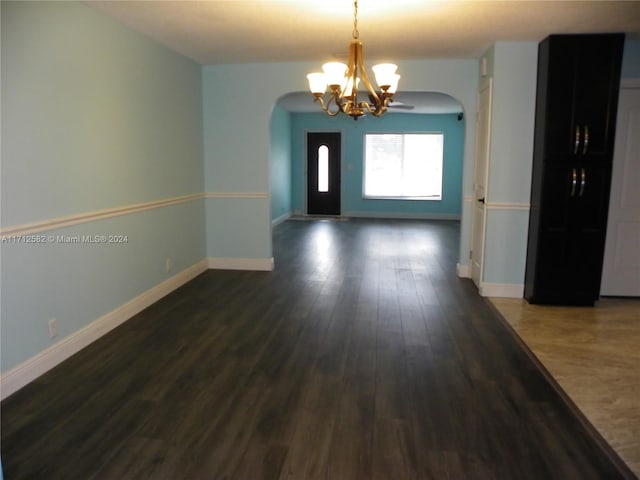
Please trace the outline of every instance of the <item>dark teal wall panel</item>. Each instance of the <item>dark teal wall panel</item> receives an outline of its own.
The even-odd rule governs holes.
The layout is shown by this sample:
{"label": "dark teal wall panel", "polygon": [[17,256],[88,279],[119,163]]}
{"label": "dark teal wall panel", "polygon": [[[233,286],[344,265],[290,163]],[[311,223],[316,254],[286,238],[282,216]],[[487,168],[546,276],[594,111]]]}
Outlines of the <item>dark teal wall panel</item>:
{"label": "dark teal wall panel", "polygon": [[[344,215],[360,216],[438,218],[459,218],[461,213],[462,191],[462,170],[464,151],[464,136],[465,120],[458,120],[458,114],[423,115],[419,114],[387,114],[381,118],[365,117],[357,121],[347,118],[329,117],[322,113],[292,114],[292,206],[294,213],[305,213],[306,132],[335,131],[342,131],[342,210]],[[408,132],[443,132],[445,136],[443,197],[441,201],[393,200],[363,199],[363,171],[364,137],[365,133],[379,133],[381,132],[399,133]]]}

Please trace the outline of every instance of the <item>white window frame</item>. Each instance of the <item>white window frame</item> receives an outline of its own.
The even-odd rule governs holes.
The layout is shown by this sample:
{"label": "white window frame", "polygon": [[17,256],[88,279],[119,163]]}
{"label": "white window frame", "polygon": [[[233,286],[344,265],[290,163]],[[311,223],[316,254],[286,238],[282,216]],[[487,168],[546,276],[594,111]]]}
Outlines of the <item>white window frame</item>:
{"label": "white window frame", "polygon": [[[427,131],[425,132],[366,132],[363,137],[363,176],[362,193],[364,199],[404,200],[433,201],[441,201],[443,196],[444,182],[444,155],[445,139],[444,132],[440,131]],[[440,194],[426,195],[422,196],[418,195],[409,196],[397,195],[368,195],[366,191],[367,183],[367,138],[370,136],[380,136],[383,135],[400,135],[404,136],[417,135],[439,135],[442,139],[442,151],[441,162],[439,166],[431,167],[440,172]]]}

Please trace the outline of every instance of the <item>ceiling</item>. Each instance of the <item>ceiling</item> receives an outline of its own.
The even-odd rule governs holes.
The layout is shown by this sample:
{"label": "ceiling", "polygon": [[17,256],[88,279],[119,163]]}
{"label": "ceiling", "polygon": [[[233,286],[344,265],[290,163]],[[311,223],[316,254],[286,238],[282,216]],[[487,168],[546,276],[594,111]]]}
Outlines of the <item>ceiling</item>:
{"label": "ceiling", "polygon": [[[351,38],[353,17],[351,0],[219,0],[189,1],[155,0],[133,1],[94,0],[87,3],[172,49],[202,64],[270,62],[307,60],[321,62],[334,55],[344,56]],[[640,1],[582,1],[384,0],[359,0],[359,29],[367,58],[478,58],[493,42],[514,40],[539,41],[550,33],[607,32],[632,32],[640,35]]]}
{"label": "ceiling", "polygon": [[[345,61],[353,26],[353,5],[351,0],[145,0],[141,1],[111,0],[88,0],[87,4],[177,52],[203,65],[210,64],[303,61],[322,63],[336,58]],[[465,0],[359,0],[359,31],[367,59],[386,60],[414,58],[479,58],[495,41],[539,41],[551,33],[623,32],[640,36],[640,1],[538,1],[516,0],[503,1]],[[419,93],[402,100],[399,90],[397,101],[408,104],[420,106]],[[296,103],[293,96],[289,101],[294,111]],[[310,103],[306,95],[304,104],[308,107]],[[422,113],[414,108],[413,113]]]}

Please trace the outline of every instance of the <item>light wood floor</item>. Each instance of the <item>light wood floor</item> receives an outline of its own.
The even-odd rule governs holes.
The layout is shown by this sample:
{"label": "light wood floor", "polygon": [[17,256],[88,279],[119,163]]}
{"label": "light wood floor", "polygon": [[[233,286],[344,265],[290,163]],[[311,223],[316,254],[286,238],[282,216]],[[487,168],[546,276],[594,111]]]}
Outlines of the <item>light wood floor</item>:
{"label": "light wood floor", "polygon": [[605,298],[597,302],[595,307],[559,307],[532,305],[521,299],[492,298],[491,301],[588,419],[636,474],[640,476],[640,299],[623,299]]}

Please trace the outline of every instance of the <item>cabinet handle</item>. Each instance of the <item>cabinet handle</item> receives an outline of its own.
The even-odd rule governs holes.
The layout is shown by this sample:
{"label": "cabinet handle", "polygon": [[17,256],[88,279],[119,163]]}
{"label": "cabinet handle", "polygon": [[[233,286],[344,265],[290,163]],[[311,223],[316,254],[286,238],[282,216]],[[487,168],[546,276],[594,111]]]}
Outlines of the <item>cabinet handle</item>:
{"label": "cabinet handle", "polygon": [[572,178],[571,195],[569,196],[574,197],[575,195],[576,188],[577,182],[577,173],[575,168],[572,169],[572,173],[571,180]]}
{"label": "cabinet handle", "polygon": [[584,168],[582,168],[581,171],[581,179],[580,186],[579,197],[582,197],[583,195],[586,183],[586,173]]}
{"label": "cabinet handle", "polygon": [[573,153],[575,156],[578,152],[580,141],[580,126],[578,125],[577,124],[575,134],[575,138],[574,149]]}
{"label": "cabinet handle", "polygon": [[589,143],[589,129],[588,125],[584,125],[584,132],[583,151],[583,155],[587,154],[588,147]]}

